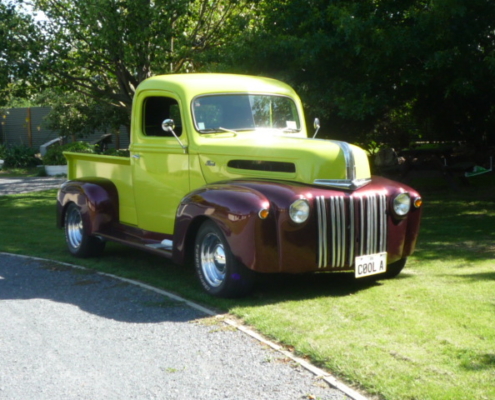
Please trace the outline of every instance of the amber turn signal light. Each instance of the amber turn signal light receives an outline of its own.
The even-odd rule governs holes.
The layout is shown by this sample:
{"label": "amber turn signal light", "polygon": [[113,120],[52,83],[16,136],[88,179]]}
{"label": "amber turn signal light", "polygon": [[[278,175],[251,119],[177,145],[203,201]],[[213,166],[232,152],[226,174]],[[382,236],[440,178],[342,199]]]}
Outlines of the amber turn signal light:
{"label": "amber turn signal light", "polygon": [[416,199],[415,197],[413,204],[415,208],[420,208],[423,202],[421,197],[417,197]]}
{"label": "amber turn signal light", "polygon": [[269,210],[265,208],[264,208],[260,210],[258,214],[261,220],[262,219],[266,219],[269,215]]}

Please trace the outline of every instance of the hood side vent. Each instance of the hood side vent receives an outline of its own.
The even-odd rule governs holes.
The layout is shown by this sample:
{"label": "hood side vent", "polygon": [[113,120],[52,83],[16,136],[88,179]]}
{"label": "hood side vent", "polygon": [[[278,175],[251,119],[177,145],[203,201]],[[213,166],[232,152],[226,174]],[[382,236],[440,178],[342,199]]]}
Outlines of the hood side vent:
{"label": "hood side vent", "polygon": [[228,167],[236,169],[251,170],[255,171],[276,172],[291,173],[295,173],[296,169],[295,164],[286,162],[267,161],[259,160],[232,160],[228,162]]}

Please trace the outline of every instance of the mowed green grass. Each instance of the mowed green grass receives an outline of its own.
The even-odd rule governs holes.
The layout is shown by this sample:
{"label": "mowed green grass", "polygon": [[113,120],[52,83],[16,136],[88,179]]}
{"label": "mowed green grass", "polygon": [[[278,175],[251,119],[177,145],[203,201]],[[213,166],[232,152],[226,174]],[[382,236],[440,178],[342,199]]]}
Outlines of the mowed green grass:
{"label": "mowed green grass", "polygon": [[291,347],[299,354],[309,356],[314,362],[366,392],[387,399],[494,399],[495,392],[495,195],[482,184],[458,193],[440,192],[425,196],[421,235],[416,252],[398,278],[386,281],[355,281],[342,275],[322,274],[298,276],[263,276],[251,297],[237,300],[223,300],[211,298],[202,292],[191,268],[177,266],[161,258],[109,242],[103,258],[80,260],[70,257],[65,248],[63,232],[55,228],[55,190],[0,198],[0,251],[35,256],[69,262],[147,282],[236,315],[266,335]]}

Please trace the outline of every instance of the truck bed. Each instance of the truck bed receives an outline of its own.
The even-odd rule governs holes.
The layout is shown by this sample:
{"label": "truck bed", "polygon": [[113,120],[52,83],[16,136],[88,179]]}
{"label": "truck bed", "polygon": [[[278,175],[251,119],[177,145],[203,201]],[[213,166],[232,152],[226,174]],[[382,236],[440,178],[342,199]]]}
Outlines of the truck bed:
{"label": "truck bed", "polygon": [[111,180],[117,188],[119,195],[119,207],[120,223],[136,225],[136,217],[134,195],[132,188],[132,178],[131,161],[129,157],[122,157],[92,154],[68,152],[64,152],[64,155],[68,161],[68,180],[83,179],[87,179],[93,177],[105,178]]}

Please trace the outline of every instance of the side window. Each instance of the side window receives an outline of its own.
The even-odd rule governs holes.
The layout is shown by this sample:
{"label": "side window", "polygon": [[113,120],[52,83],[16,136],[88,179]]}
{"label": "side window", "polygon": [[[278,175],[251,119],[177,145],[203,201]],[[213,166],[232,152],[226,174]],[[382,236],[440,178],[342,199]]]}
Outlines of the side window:
{"label": "side window", "polygon": [[173,119],[175,124],[174,132],[180,137],[182,133],[182,126],[179,105],[175,99],[166,97],[147,97],[143,104],[143,133],[147,136],[173,137],[172,133],[164,131],[161,127],[162,123],[165,119]]}

